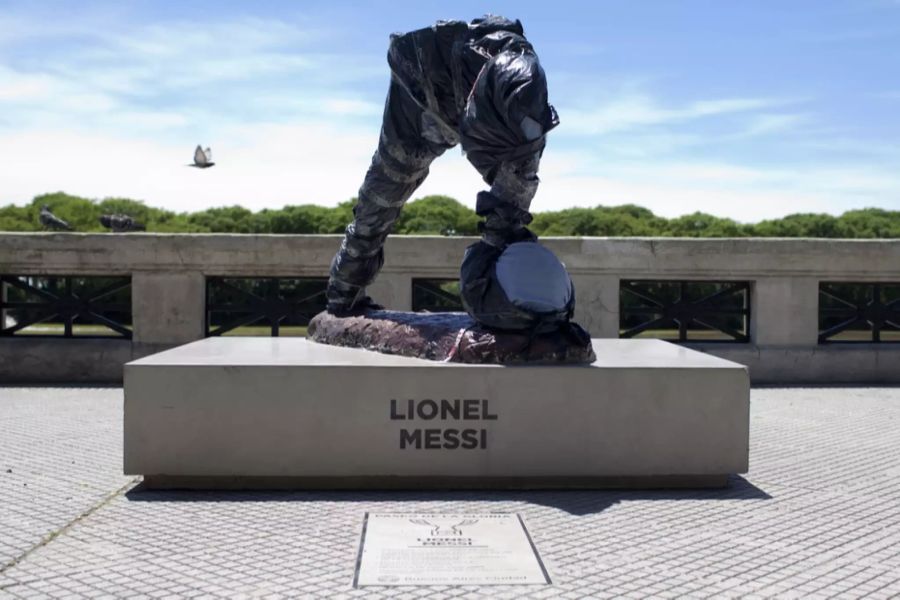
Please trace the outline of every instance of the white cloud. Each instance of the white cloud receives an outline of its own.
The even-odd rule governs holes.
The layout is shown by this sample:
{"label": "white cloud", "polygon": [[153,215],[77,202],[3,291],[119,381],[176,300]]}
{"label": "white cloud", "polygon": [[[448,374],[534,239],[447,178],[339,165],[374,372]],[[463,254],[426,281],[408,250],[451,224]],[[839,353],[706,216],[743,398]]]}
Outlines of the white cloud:
{"label": "white cloud", "polygon": [[576,170],[569,167],[574,162],[564,153],[546,156],[542,169],[542,185],[533,205],[536,210],[558,209],[567,206],[588,206],[632,203],[644,206],[663,216],[672,217],[696,211],[701,211],[746,222],[778,217],[797,212],[823,212],[835,214],[854,208],[878,206],[900,210],[900,174],[874,166],[853,167],[821,165],[794,168],[774,167],[751,167],[723,162],[660,160],[649,162],[621,162],[594,166],[593,172],[582,163]]}
{"label": "white cloud", "polygon": [[4,69],[0,64],[0,102],[5,101],[12,101],[21,102],[33,99],[45,98],[50,90],[51,86],[45,77],[25,77],[13,75],[9,69]]}
{"label": "white cloud", "polygon": [[102,35],[113,46],[135,55],[152,56],[168,59],[191,57],[198,63],[222,55],[237,55],[246,54],[255,55],[275,49],[295,48],[320,41],[327,34],[321,28],[305,28],[281,20],[246,17],[239,20],[207,21],[202,24],[193,22],[169,22],[141,27],[125,34],[112,33]]}
{"label": "white cloud", "polygon": [[775,134],[776,133],[782,133],[793,129],[809,120],[808,115],[791,113],[765,113],[752,116],[745,130],[738,135],[746,137]]}
{"label": "white cloud", "polygon": [[0,203],[26,201],[38,193],[61,190],[89,197],[125,196],[143,200],[150,204],[176,210],[197,210],[212,206],[241,204],[253,209],[303,203],[335,204],[354,195],[371,156],[374,141],[319,124],[298,123],[230,130],[213,148],[216,166],[203,171],[186,167],[193,154],[193,145],[179,145],[81,132],[37,131],[0,136],[0,164],[4,164],[4,176],[0,188]]}
{"label": "white cloud", "polygon": [[[112,110],[147,112],[223,111],[222,105],[256,121],[272,118],[271,112],[252,113],[255,97],[279,96],[322,108],[326,113],[371,114],[371,107],[363,100],[352,98],[335,101],[326,107],[323,102],[308,102],[312,98],[328,100],[339,94],[342,86],[374,76],[384,77],[384,68],[372,57],[356,57],[351,54],[338,55],[320,50],[320,42],[327,32],[319,27],[306,28],[276,20],[244,19],[233,21],[120,26],[112,33],[92,31],[90,42],[66,42],[72,31],[59,32],[58,49],[43,56],[30,54],[14,63],[0,64],[0,110],[12,120],[20,121],[10,111],[21,111],[26,118],[36,115],[64,121],[71,109],[82,113],[91,109],[101,118]],[[35,39],[43,36],[43,23],[18,26],[34,32]]]}
{"label": "white cloud", "polygon": [[643,127],[671,125],[709,117],[748,112],[761,109],[766,109],[795,102],[791,100],[767,98],[730,98],[701,100],[674,107],[660,105],[653,97],[643,93],[626,92],[599,103],[596,107],[588,109],[573,107],[561,109],[561,113],[568,121],[578,125],[569,131],[569,135],[600,135],[631,130]]}
{"label": "white cloud", "polygon": [[322,107],[327,113],[335,115],[370,116],[382,115],[384,105],[357,99],[337,98],[324,100]]}
{"label": "white cloud", "polygon": [[[99,135],[45,131],[0,136],[0,163],[5,167],[0,189],[0,203],[27,201],[38,193],[60,190],[89,197],[126,196],[178,211],[237,204],[253,209],[305,203],[332,205],[355,196],[377,142],[377,129],[337,127],[330,123],[298,122],[228,128],[213,149],[217,166],[203,171],[187,168],[193,146]],[[636,203],[668,218],[699,210],[744,221],[772,218],[795,212],[839,212],[855,207],[877,205],[900,210],[900,176],[874,168],[755,168],[735,164],[683,161],[622,162],[592,166],[590,160],[579,154],[548,150],[541,167],[542,184],[531,208],[540,211],[570,207]],[[431,174],[416,195],[449,194],[473,208],[476,192],[487,187],[458,150],[449,151],[432,165]]]}

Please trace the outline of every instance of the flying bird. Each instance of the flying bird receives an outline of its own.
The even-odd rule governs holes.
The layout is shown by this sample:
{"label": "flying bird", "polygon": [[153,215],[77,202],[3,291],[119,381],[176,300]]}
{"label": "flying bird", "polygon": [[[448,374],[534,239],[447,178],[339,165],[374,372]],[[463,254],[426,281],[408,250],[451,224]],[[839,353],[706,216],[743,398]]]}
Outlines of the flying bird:
{"label": "flying bird", "polygon": [[56,230],[62,230],[73,231],[73,227],[71,227],[69,223],[55,216],[50,210],[48,205],[42,205],[39,215],[39,220],[45,229]]}
{"label": "flying bird", "polygon": [[204,169],[215,165],[212,161],[212,155],[211,150],[208,146],[205,150],[199,145],[195,148],[194,159],[194,163],[188,166]]}
{"label": "flying bird", "polygon": [[102,215],[98,218],[101,224],[116,233],[121,233],[137,231],[146,231],[145,225],[136,221],[130,216],[123,214],[109,214],[107,215]]}

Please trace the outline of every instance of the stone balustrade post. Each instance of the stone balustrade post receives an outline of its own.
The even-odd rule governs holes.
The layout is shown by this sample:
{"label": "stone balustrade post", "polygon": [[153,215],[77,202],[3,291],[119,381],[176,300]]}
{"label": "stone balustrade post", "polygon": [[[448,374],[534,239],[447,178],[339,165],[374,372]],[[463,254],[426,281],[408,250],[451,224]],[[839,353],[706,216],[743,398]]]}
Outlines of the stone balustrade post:
{"label": "stone balustrade post", "polygon": [[617,338],[619,334],[619,277],[615,275],[585,275],[577,274],[572,276],[576,295],[575,314],[574,318],[576,322],[588,330],[593,337],[610,338]]}
{"label": "stone balustrade post", "polygon": [[407,273],[381,272],[377,278],[367,289],[367,293],[376,302],[391,310],[408,311],[412,309],[412,283],[413,277]]}
{"label": "stone balustrade post", "polygon": [[133,333],[134,343],[176,345],[204,338],[206,293],[204,275],[197,271],[173,272],[145,272],[137,271],[132,277]]}
{"label": "stone balustrade post", "polygon": [[818,280],[811,277],[763,277],[755,280],[751,295],[751,341],[759,347],[771,347],[775,346],[790,347],[815,347],[818,343]]}

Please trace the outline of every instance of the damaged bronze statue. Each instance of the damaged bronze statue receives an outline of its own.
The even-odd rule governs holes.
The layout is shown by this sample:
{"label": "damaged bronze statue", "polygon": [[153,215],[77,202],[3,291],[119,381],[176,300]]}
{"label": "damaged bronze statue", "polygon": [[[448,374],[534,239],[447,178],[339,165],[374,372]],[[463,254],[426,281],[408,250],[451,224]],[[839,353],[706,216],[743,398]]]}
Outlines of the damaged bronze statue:
{"label": "damaged bronze statue", "polygon": [[[548,102],[546,78],[533,46],[526,40],[521,22],[490,15],[470,22],[444,20],[430,27],[391,36],[388,55],[391,77],[379,143],[358,195],[354,218],[331,265],[327,295],[327,311],[310,323],[310,337],[319,342],[363,347],[389,353],[463,362],[590,362],[594,359],[589,335],[573,321],[575,291],[565,267],[526,226],[533,220],[529,208],[539,183],[538,170],[547,132],[560,123],[555,110]],[[384,263],[383,245],[407,200],[427,177],[431,161],[458,143],[491,190],[479,192],[476,205],[482,239],[468,248],[459,274],[462,303],[468,313],[416,314],[385,311],[365,293]]]}

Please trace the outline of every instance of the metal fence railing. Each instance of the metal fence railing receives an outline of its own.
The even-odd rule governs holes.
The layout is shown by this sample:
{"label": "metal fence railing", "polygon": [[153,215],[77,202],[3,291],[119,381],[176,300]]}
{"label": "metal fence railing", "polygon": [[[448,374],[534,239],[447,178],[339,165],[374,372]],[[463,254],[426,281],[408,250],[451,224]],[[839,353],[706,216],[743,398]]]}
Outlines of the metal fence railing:
{"label": "metal fence railing", "polygon": [[132,311],[131,278],[126,276],[30,275],[0,275],[0,337],[59,337],[63,338],[84,337],[107,337],[132,339]]}
{"label": "metal fence railing", "polygon": [[414,278],[412,282],[412,311],[441,312],[464,311],[460,294],[459,281],[455,279],[436,279]]}
{"label": "metal fence railing", "polygon": [[900,282],[819,282],[819,343],[880,343],[893,342],[900,343]]}
{"label": "metal fence railing", "polygon": [[325,287],[327,282],[326,278],[252,277],[206,277],[206,313],[205,336],[234,335],[265,335],[278,336],[305,335],[307,326],[311,318],[326,308]]}
{"label": "metal fence railing", "polygon": [[620,311],[620,338],[650,337],[680,342],[730,342],[747,343],[750,339],[750,281],[647,280],[621,280],[619,289]]}

